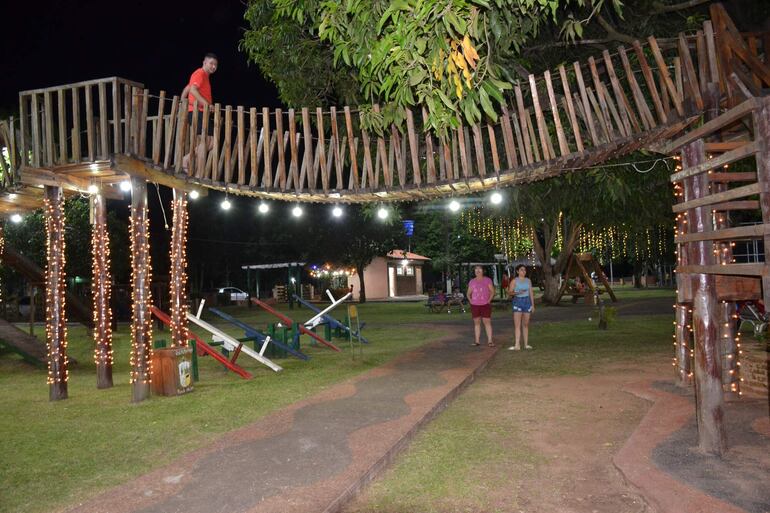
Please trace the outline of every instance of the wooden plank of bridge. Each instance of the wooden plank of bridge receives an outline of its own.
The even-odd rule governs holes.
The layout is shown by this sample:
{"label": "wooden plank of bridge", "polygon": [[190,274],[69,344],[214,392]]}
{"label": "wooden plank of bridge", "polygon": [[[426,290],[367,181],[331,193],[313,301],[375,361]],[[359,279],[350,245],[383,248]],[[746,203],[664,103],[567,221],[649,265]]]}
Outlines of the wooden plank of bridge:
{"label": "wooden plank of bridge", "polygon": [[[623,137],[629,137],[632,135],[630,131],[630,126],[627,127],[627,123],[624,118],[622,120],[618,110],[619,106],[616,106],[605,84],[600,81],[599,86],[601,93],[597,96],[603,97],[605,101],[605,105],[609,111],[610,115],[609,119],[614,120],[614,125]],[[610,131],[614,133],[613,124],[609,122]]]}
{"label": "wooden plank of bridge", "polygon": [[[433,139],[430,130],[427,129],[428,119],[427,111],[422,107],[422,112],[423,126],[425,131],[426,161],[427,183],[431,184],[436,181],[436,173],[434,152]],[[372,186],[377,187],[376,182]]]}
{"label": "wooden plank of bridge", "polygon": [[67,132],[67,124],[65,98],[65,93],[64,89],[59,89],[57,92],[57,107],[58,115],[57,120],[59,144],[59,156],[58,160],[59,164],[66,164],[69,159],[68,155]]}
{"label": "wooden plank of bridge", "polygon": [[323,111],[319,106],[316,110],[316,119],[318,135],[318,146],[321,177],[322,192],[327,193],[329,189],[329,168],[327,165],[327,159],[325,145],[325,133],[323,119]]}
{"label": "wooden plank of bridge", "polygon": [[76,164],[81,161],[81,150],[80,115],[79,87],[73,87],[71,91],[72,115],[73,119],[72,142],[72,152],[73,160]]}
{"label": "wooden plank of bridge", "polygon": [[33,158],[29,155],[34,152],[34,146],[28,150],[27,145],[27,140],[31,141],[31,136],[28,140],[28,127],[30,116],[30,111],[27,105],[27,99],[25,95],[19,94],[20,116],[19,122],[20,126],[20,139],[19,143],[21,159],[20,165],[23,166],[31,162],[29,159]]}
{"label": "wooden plank of bridge", "polygon": [[[591,88],[587,88],[587,93],[590,104],[599,122],[599,126],[601,127],[605,142],[610,142],[613,138],[611,135],[611,130],[607,123],[608,123],[608,119],[602,109],[602,108],[598,102],[593,90]],[[590,112],[590,110],[586,112]]]}
{"label": "wooden plank of bridge", "polygon": [[545,71],[544,75],[552,116],[554,121],[560,153],[562,156],[570,153],[569,145],[568,145],[564,131],[562,126],[551,77],[550,71]]}
{"label": "wooden plank of bridge", "polygon": [[[534,129],[534,125],[532,122],[530,114],[528,109],[524,109],[524,117],[527,130],[532,147],[535,161],[541,161],[540,151],[538,147],[537,138]],[[547,150],[544,150],[544,155],[543,159],[545,159],[545,155],[547,154]]]}
{"label": "wooden plank of bridge", "polygon": [[[256,186],[258,179],[259,165],[258,154],[257,127],[257,113],[256,108],[252,107],[249,110],[249,140],[250,169],[249,184],[252,187]],[[260,137],[260,144],[262,143],[261,136]]]}
{"label": "wooden plank of bridge", "polygon": [[[333,149],[336,180],[335,185],[335,189],[343,189],[343,170],[342,155],[343,153],[340,146],[340,138],[337,117],[336,108],[332,105],[330,118],[333,143]],[[378,113],[379,109],[375,104],[374,111]],[[382,140],[383,150],[384,153],[384,140]],[[386,183],[386,185],[392,185],[392,183]],[[378,145],[380,144],[380,140],[378,138]]]}
{"label": "wooden plank of bridge", "polygon": [[482,133],[478,124],[474,124],[471,128],[473,135],[477,170],[479,175],[482,179],[486,177],[486,170],[485,155],[483,147],[483,142]]}
{"label": "wooden plank of bridge", "polygon": [[[305,157],[309,163],[313,157],[314,152],[313,145],[313,141],[311,129],[312,129],[309,110],[308,108],[302,108],[302,118],[304,138],[305,139],[304,148]],[[313,191],[315,191],[317,187],[317,173],[315,169],[307,168],[308,176],[308,187]],[[302,180],[302,184],[305,184],[304,180]]]}
{"label": "wooden plank of bridge", "polygon": [[[94,161],[96,156],[95,139],[94,127],[92,90],[91,85],[85,85],[85,96],[86,136],[88,158],[89,161]],[[36,146],[34,137],[35,127],[35,116],[32,120],[33,138],[33,147]],[[33,112],[35,104],[33,95]],[[33,153],[33,158],[34,160],[35,153]],[[127,146],[125,151],[128,151]]]}
{"label": "wooden plank of bridge", "polygon": [[112,88],[112,105],[113,121],[114,125],[113,130],[113,153],[118,154],[123,153],[122,138],[123,129],[121,115],[121,106],[120,95],[121,89],[120,84],[117,79],[114,79],[111,84]]}
{"label": "wooden plank of bridge", "polygon": [[[162,89],[159,96],[157,116],[157,120],[154,126],[152,141],[152,160],[154,164],[158,165],[160,161],[161,150],[163,138],[163,131],[164,125],[163,120],[164,116],[165,98],[166,92]],[[118,126],[119,121],[115,119],[115,126]],[[118,151],[115,148],[114,151]]]}
{"label": "wooden plank of bridge", "polygon": [[586,119],[593,145],[598,147],[599,141],[595,125],[592,114],[588,96],[583,77],[581,67],[579,62],[575,61],[573,64],[584,113]]}
{"label": "wooden plank of bridge", "polygon": [[685,98],[683,85],[682,70],[681,60],[679,56],[675,56],[672,60],[674,71],[674,82],[677,93],[682,100],[684,105]]}
{"label": "wooden plank of bridge", "polygon": [[626,75],[626,80],[630,87],[635,104],[640,115],[641,121],[647,131],[656,126],[655,120],[648,106],[643,93],[636,79],[634,71],[631,67],[625,48],[620,45],[617,49],[619,55]]}
{"label": "wooden plank of bridge", "polygon": [[[259,135],[253,148],[257,154],[252,155],[252,171],[249,182],[250,187],[265,187],[264,173],[260,182],[259,175],[261,165],[264,152],[263,148],[269,144],[269,133],[267,133],[264,127],[259,128]],[[255,107],[254,112],[255,121],[254,123],[255,131],[260,114]]]}
{"label": "wooden plank of bridge", "polygon": [[[632,130],[637,132],[641,131],[641,126],[637,117],[624,91],[616,74],[610,53],[606,49],[603,53],[603,57],[608,75],[610,77],[611,85],[615,94],[616,100],[624,116],[624,121],[627,131],[631,134]],[[639,115],[642,115],[641,110]],[[628,126],[629,121],[631,126]]]}
{"label": "wooden plank of bridge", "polygon": [[[188,176],[193,176],[195,172],[197,160],[198,130],[199,114],[200,116],[198,100],[196,99],[193,103],[192,118],[189,131],[189,145],[187,167],[186,172]],[[227,168],[225,180],[228,184],[230,181],[230,177],[227,173]]]}
{"label": "wooden plank of bridge", "polygon": [[169,126],[166,135],[165,148],[163,164],[163,169],[169,169],[171,165],[172,154],[172,145],[174,141],[173,136],[180,128],[177,123],[178,111],[180,105],[178,96],[174,95],[172,99],[171,110],[169,117]]}
{"label": "wooden plank of bridge", "polygon": [[374,175],[373,162],[371,152],[371,143],[368,132],[363,127],[363,112],[359,112],[359,117],[361,124],[361,134],[363,150],[363,161],[364,171],[362,174],[362,183],[361,187],[365,189],[367,185],[372,188],[376,187],[377,183]]}
{"label": "wooden plank of bridge", "polygon": [[500,162],[499,158],[497,145],[494,128],[491,124],[487,124],[487,130],[491,152],[493,169],[496,177],[499,179],[500,171]]}
{"label": "wooden plank of bridge", "polygon": [[704,107],[704,103],[700,90],[700,85],[690,53],[689,46],[685,39],[683,34],[679,33],[678,46],[679,55],[681,60],[684,77],[684,85],[688,90],[698,110],[702,111]]}
{"label": "wooden plank of bridge", "polygon": [[358,165],[358,161],[356,153],[356,146],[357,146],[353,129],[351,113],[349,106],[345,106],[344,110],[346,129],[349,145],[350,167],[350,179],[352,180],[354,189],[358,191],[359,178]]}
{"label": "wooden plank of bridge", "polygon": [[653,36],[649,36],[647,39],[651,51],[658,67],[659,74],[662,78],[677,112],[680,116],[684,116],[684,112],[682,100],[677,91],[673,83],[666,63],[661,52],[657,41]]}
{"label": "wooden plank of bridge", "polygon": [[535,115],[540,139],[543,151],[543,158],[547,160],[555,157],[551,148],[551,143],[546,122],[539,100],[535,78],[533,74],[528,76]]}
{"label": "wooden plank of bridge", "polygon": [[[501,110],[502,110],[501,121],[501,129],[503,138],[503,142],[507,163],[509,169],[514,169],[518,165],[516,151],[511,124],[510,114],[505,104],[503,104]],[[499,162],[496,170],[499,171]],[[493,128],[490,134],[494,134]],[[490,135],[490,140],[492,139],[493,135]],[[495,146],[493,143],[492,145],[493,149]]]}
{"label": "wooden plank of bridge", "polygon": [[522,155],[526,154],[526,156],[528,163],[534,162],[533,155],[525,118],[525,110],[522,92],[517,82],[514,88],[521,129],[523,133],[523,142],[525,151]]}
{"label": "wooden plank of bridge", "polygon": [[[288,132],[276,130],[275,132],[276,136],[276,150],[278,157],[280,168],[282,156],[285,156],[286,150],[288,143]],[[285,190],[286,186],[286,180],[285,173],[278,172],[274,178],[273,187]]]}
{"label": "wooden plank of bridge", "polygon": [[182,163],[184,152],[184,148],[186,141],[186,134],[188,126],[188,100],[184,97],[180,102],[179,109],[177,115],[177,125],[176,138],[174,152],[174,168],[177,174],[182,171]]}
{"label": "wooden plank of bridge", "polygon": [[393,152],[399,179],[399,185],[402,190],[407,185],[406,180],[406,139],[402,135],[394,123],[391,127],[391,145]]}
{"label": "wooden plank of bridge", "polygon": [[[144,89],[141,94],[140,99],[140,116],[137,121],[138,125],[138,154],[140,158],[146,158],[147,125],[149,102],[149,89]],[[108,146],[108,139],[103,135],[105,148]],[[106,105],[105,106],[104,115],[106,119],[107,114]],[[109,150],[105,150],[105,156],[109,155]]]}
{"label": "wooden plank of bridge", "polygon": [[45,164],[52,167],[55,163],[54,148],[52,100],[50,91],[46,91],[43,95],[44,97],[43,118],[44,122],[45,154]]}
{"label": "wooden plank of bridge", "polygon": [[[524,141],[521,129],[518,121],[516,116],[511,116],[510,119],[512,125],[514,129],[516,141],[518,145],[519,149],[519,154],[521,158],[522,165],[527,165],[529,162],[527,158],[526,150],[524,146]],[[514,154],[514,164],[515,162],[515,152]],[[516,166],[515,164],[511,169],[515,168]]]}
{"label": "wooden plank of bridge", "polygon": [[[132,118],[131,111],[131,86],[127,84],[123,84],[123,99],[124,123],[125,123],[123,132],[124,138],[123,148],[125,154],[129,154],[131,151],[131,122]],[[88,94],[90,97],[90,92]]]}
{"label": "wooden plank of bridge", "polygon": [[[272,166],[271,147],[275,137],[274,132],[271,135],[270,122],[270,116],[269,109],[265,107],[262,110],[262,116],[263,132],[265,135],[265,141],[266,143],[263,147],[263,162],[264,168],[262,185],[269,190],[272,186]],[[267,139],[270,139],[271,144],[267,144]]]}
{"label": "wooden plank of bridge", "polygon": [[421,171],[419,161],[419,150],[414,123],[412,110],[407,108],[406,112],[407,132],[410,151],[413,174],[413,183],[419,187],[422,182]]}
{"label": "wooden plank of bridge", "polygon": [[638,40],[634,40],[632,44],[635,53],[644,78],[647,85],[648,91],[652,99],[654,107],[658,116],[658,121],[662,124],[666,124],[668,121],[668,116],[662,102],[653,74],[641,45]]}
{"label": "wooden plank of bridge", "polygon": [[572,94],[570,89],[569,82],[564,65],[559,63],[558,69],[564,95],[564,102],[568,115],[568,119],[570,123],[578,152],[582,152],[584,150],[582,138],[572,99]]}
{"label": "wooden plank of bridge", "polygon": [[[602,84],[595,61],[593,57],[589,57],[588,62],[589,68],[594,86],[594,91],[598,102],[599,110],[597,113],[604,129],[608,141],[613,139],[615,136],[614,129],[607,104],[607,100],[603,93]],[[622,125],[618,125],[621,134],[625,135]],[[589,88],[589,97],[590,99],[591,92]]]}
{"label": "wooden plank of bridge", "polygon": [[466,152],[465,135],[464,125],[462,125],[456,130],[457,136],[457,140],[459,147],[460,162],[462,166],[463,177],[466,179],[470,177],[470,171],[469,162],[468,156]]}
{"label": "wooden plank of bridge", "polygon": [[709,67],[705,36],[703,30],[698,30],[695,37],[696,45],[696,55],[698,62],[698,71],[699,85],[701,93],[705,93],[706,92],[709,79],[708,67]]}
{"label": "wooden plank of bridge", "polygon": [[237,183],[240,185],[245,184],[246,179],[245,176],[245,153],[244,149],[245,137],[245,112],[243,106],[237,106],[236,114],[237,118],[237,124],[236,141],[237,149],[238,171]]}

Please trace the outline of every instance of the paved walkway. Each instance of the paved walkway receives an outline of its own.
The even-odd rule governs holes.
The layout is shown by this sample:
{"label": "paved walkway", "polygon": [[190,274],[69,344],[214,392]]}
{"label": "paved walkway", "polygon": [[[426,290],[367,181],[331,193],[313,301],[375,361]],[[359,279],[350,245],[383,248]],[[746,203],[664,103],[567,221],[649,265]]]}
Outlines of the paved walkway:
{"label": "paved walkway", "polygon": [[[68,511],[122,513],[133,512],[152,513],[335,512],[360,488],[376,476],[408,442],[415,433],[463,389],[490,360],[496,350],[469,347],[470,331],[466,328],[455,332],[453,336],[401,356],[394,361],[268,416],[260,421],[231,433],[209,446],[193,452],[167,466],[107,492]],[[500,341],[511,335],[501,334]]]}

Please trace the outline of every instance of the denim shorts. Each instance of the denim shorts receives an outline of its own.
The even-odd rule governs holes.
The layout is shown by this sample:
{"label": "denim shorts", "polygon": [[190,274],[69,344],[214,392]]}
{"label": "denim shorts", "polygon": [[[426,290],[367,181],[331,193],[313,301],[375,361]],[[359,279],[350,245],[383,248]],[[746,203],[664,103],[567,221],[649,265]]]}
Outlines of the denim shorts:
{"label": "denim shorts", "polygon": [[521,297],[515,296],[512,301],[512,308],[513,312],[527,313],[531,313],[532,309],[532,303],[530,297],[528,296]]}

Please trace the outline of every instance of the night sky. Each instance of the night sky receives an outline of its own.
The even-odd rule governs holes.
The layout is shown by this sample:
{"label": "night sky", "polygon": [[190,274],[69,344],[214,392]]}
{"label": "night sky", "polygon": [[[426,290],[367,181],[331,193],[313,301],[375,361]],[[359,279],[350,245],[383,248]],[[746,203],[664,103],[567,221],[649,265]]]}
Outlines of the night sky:
{"label": "night sky", "polygon": [[279,105],[275,88],[261,77],[256,67],[247,65],[245,54],[237,50],[245,26],[243,2],[236,0],[216,1],[176,0],[117,2],[106,0],[55,0],[38,2],[26,0],[0,2],[0,49],[2,72],[0,83],[0,112],[12,113],[18,109],[18,91],[64,84],[102,77],[117,76],[143,83],[152,93],[164,89],[169,95],[181,93],[191,72],[199,66],[206,51],[219,55],[219,69],[212,79],[212,87],[215,101],[222,104],[275,107]]}

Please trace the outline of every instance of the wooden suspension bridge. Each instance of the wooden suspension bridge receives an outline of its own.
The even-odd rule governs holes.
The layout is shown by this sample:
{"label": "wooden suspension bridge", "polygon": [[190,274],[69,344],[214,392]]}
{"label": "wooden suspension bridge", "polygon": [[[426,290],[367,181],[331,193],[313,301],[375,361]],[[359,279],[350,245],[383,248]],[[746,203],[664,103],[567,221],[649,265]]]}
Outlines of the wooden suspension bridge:
{"label": "wooden suspension bridge", "polygon": [[[510,103],[501,106],[498,123],[463,126],[442,137],[425,129],[423,109],[406,110],[404,127],[392,126],[384,134],[367,131],[362,108],[275,109],[235,106],[193,107],[190,121],[186,99],[148,91],[141,83],[115,77],[20,92],[19,116],[0,122],[0,212],[12,213],[46,206],[48,257],[46,284],[50,399],[65,399],[67,365],[64,320],[62,196],[68,191],[85,192],[96,185],[95,197],[122,196],[116,186],[130,178],[132,189],[131,232],[134,297],[132,370],[133,400],[149,396],[150,312],[146,182],[175,188],[172,272],[171,304],[185,305],[184,243],[187,218],[183,191],[212,189],[278,200],[320,202],[378,202],[419,200],[472,193],[550,178],[617,158],[643,148],[666,155],[680,155],[681,165],[671,176],[677,198],[678,293],[675,366],[680,385],[696,384],[700,448],[717,455],[725,451],[722,394],[740,392],[735,301],[761,298],[770,305],[770,267],[767,262],[735,263],[730,247],[735,240],[760,240],[770,249],[770,35],[739,32],[721,5],[715,4],[701,30],[664,40],[652,38],[540,74],[514,86]],[[101,327],[109,325],[104,294],[94,297],[94,321],[97,341],[110,337]],[[730,212],[755,211],[761,223],[731,227]],[[170,313],[177,340],[186,339],[185,312],[176,308]],[[204,151],[196,125],[212,135],[213,145]],[[104,229],[104,207],[95,210],[95,232]],[[103,240],[95,238],[94,254],[109,254]],[[93,282],[107,284],[109,273],[102,268]],[[739,162],[740,172],[728,167]]]}

